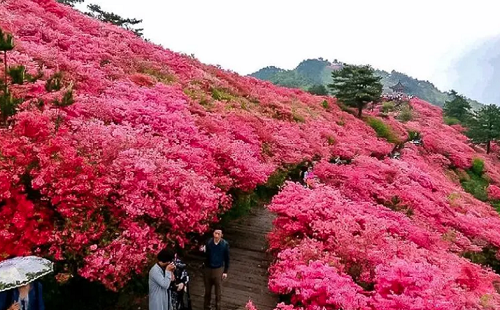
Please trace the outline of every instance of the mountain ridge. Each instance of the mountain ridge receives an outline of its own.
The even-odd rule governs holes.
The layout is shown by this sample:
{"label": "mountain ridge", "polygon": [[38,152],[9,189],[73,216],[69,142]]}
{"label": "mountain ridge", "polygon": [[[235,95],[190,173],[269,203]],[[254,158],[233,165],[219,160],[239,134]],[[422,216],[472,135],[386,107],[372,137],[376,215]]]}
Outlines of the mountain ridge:
{"label": "mountain ridge", "polygon": [[[306,90],[310,87],[316,84],[327,85],[331,82],[331,71],[340,68],[342,63],[335,60],[331,62],[322,58],[306,59],[299,63],[295,69],[288,70],[273,66],[268,66],[248,75],[261,79],[269,81],[277,85],[295,88],[300,88]],[[375,74],[382,78],[381,82],[384,88],[384,92],[391,92],[390,87],[396,84],[400,81],[406,88],[405,92],[409,94],[420,98],[440,107],[443,107],[446,101],[453,100],[448,93],[440,91],[432,82],[425,80],[420,80],[409,76],[403,73],[393,70],[389,72],[383,70],[375,69]],[[477,101],[467,98],[469,102],[474,109],[478,109],[483,105]]]}

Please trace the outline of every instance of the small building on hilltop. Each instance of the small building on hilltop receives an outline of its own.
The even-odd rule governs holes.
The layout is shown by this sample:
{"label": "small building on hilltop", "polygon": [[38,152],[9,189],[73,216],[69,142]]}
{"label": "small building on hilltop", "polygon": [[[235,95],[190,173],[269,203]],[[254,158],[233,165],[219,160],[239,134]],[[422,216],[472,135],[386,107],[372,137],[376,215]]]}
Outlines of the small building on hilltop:
{"label": "small building on hilltop", "polygon": [[393,90],[393,92],[400,93],[404,93],[405,88],[403,84],[402,84],[400,80],[399,80],[397,84],[393,86],[392,86],[389,88]]}
{"label": "small building on hilltop", "polygon": [[336,59],[330,64],[329,68],[330,68],[334,71],[341,70],[343,67],[343,63],[337,61],[337,59]]}

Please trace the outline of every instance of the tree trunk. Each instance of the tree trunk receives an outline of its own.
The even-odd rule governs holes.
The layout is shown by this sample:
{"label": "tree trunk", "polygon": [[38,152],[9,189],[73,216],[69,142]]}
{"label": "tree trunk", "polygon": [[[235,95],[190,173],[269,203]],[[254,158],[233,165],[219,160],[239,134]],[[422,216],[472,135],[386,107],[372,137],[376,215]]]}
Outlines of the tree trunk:
{"label": "tree trunk", "polygon": [[361,118],[362,116],[362,107],[358,106],[358,118]]}
{"label": "tree trunk", "polygon": [[487,142],[487,149],[486,150],[488,155],[490,152],[490,146],[491,142],[489,139]]}
{"label": "tree trunk", "polygon": [[7,61],[7,51],[4,51],[4,83],[4,95],[6,95],[8,90],[7,87],[7,72],[8,68]]}

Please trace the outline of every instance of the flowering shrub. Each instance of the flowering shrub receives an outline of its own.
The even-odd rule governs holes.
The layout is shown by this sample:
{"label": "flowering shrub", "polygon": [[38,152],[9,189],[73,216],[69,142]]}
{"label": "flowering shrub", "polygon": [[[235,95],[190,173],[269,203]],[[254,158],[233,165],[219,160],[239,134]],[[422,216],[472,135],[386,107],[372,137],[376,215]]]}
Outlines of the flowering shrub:
{"label": "flowering shrub", "polygon": [[315,309],[319,307],[353,309],[469,309],[495,308],[500,306],[500,295],[495,289],[494,284],[500,277],[492,272],[482,268],[451,252],[440,234],[419,226],[406,216],[392,211],[380,205],[347,198],[337,190],[325,185],[312,190],[290,183],[273,201],[269,208],[278,215],[274,230],[270,236],[271,250],[279,252],[276,263],[270,269],[270,287],[273,292],[292,295],[292,303],[303,305],[305,309]]}
{"label": "flowering shrub", "polygon": [[[481,158],[489,184],[489,199],[496,200],[500,174],[497,158],[469,145],[460,127],[443,125],[441,110],[415,98],[411,102],[413,119],[403,124],[391,116],[377,119],[380,126],[391,130],[393,142],[401,142],[400,159],[389,158],[396,145],[381,138],[365,122],[339,109],[334,98],[314,96],[300,90],[283,88],[211,66],[144,41],[123,29],[99,22],[52,0],[5,0],[0,7],[0,28],[14,35],[16,48],[9,54],[9,66],[23,65],[35,81],[12,86],[12,94],[22,102],[8,127],[0,127],[0,258],[31,253],[51,256],[62,264],[73,264],[80,276],[103,283],[108,289],[119,290],[134,274],[145,270],[148,255],[169,244],[187,245],[189,233],[202,233],[228,209],[233,199],[231,192],[250,192],[267,181],[275,170],[315,158],[323,160],[314,167],[313,191],[290,183],[269,207],[279,215],[269,242],[278,259],[271,269],[270,288],[277,293],[292,294],[292,305],[278,304],[277,309],[319,309],[323,307],[350,309],[483,309],[499,307],[499,297],[492,284],[499,277],[459,256],[463,252],[479,252],[484,246],[500,247],[500,220],[494,208],[463,191],[460,185],[461,171],[470,170],[474,158]],[[409,132],[420,132],[422,144],[404,143]],[[65,273],[58,278],[62,281],[71,277]]]}
{"label": "flowering shrub", "polygon": [[328,158],[337,155],[352,157],[358,154],[382,156],[390,151],[392,145],[375,137],[372,130],[362,122],[336,108],[332,98],[326,99],[332,108],[327,111],[321,105],[325,99],[310,95],[302,91],[276,87],[268,83],[202,64],[193,58],[177,54],[142,40],[123,29],[99,22],[52,0],[6,0],[0,7],[0,28],[14,36],[15,48],[9,55],[9,66],[24,65],[28,74],[38,77],[31,82],[12,86],[12,94],[21,101],[16,115],[11,118],[11,127],[0,128],[0,203],[5,206],[0,212],[0,257],[36,252],[42,255],[50,255],[63,264],[73,263],[81,276],[103,283],[113,291],[124,285],[132,275],[145,267],[147,255],[170,243],[186,245],[188,233],[203,233],[231,204],[230,190],[247,192],[264,183],[275,170],[286,164],[294,164],[317,156]]}

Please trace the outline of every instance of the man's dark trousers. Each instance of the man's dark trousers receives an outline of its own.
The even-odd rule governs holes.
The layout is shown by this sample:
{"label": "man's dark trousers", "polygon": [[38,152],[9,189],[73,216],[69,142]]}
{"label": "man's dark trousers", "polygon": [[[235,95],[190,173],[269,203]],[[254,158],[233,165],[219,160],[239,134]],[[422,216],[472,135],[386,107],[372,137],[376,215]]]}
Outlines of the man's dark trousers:
{"label": "man's dark trousers", "polygon": [[216,268],[212,268],[204,267],[204,282],[205,287],[204,302],[204,310],[210,310],[211,296],[212,286],[215,286],[216,306],[216,310],[221,310],[221,304],[222,286],[221,288],[222,280],[222,275],[225,267]]}

